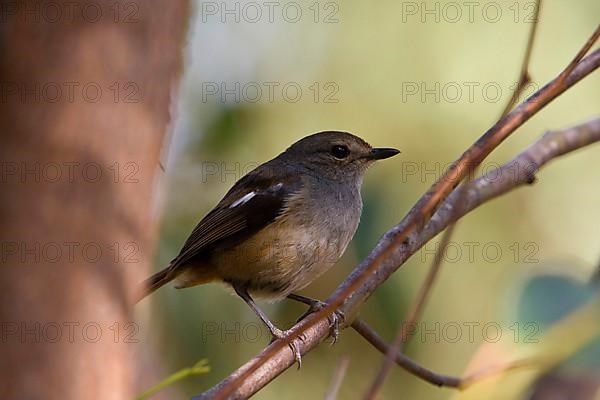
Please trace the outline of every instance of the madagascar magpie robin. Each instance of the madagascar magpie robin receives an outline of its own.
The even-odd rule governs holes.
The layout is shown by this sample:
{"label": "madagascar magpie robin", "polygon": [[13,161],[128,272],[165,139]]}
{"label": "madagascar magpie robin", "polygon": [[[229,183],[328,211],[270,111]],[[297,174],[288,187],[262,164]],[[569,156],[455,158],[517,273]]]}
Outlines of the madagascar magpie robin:
{"label": "madagascar magpie robin", "polygon": [[[196,226],[178,254],[165,269],[158,272],[145,281],[139,295],[139,300],[172,280],[179,289],[212,282],[224,283],[233,289],[263,321],[275,338],[285,338],[285,332],[277,328],[254,302],[253,296],[275,301],[286,297],[316,307],[319,302],[294,293],[304,288],[329,269],[342,255],[357,229],[362,209],[360,189],[364,173],[374,161],[391,157],[400,152],[395,148],[373,148],[362,139],[349,133],[336,131],[324,131],[301,139],[275,158],[257,167],[235,183],[220,202]],[[292,344],[296,359],[300,361],[300,351]]]}

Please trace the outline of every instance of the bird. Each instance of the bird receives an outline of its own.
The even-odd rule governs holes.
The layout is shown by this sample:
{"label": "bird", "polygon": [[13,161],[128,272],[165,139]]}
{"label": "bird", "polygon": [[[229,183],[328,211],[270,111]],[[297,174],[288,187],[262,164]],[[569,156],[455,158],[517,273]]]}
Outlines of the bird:
{"label": "bird", "polygon": [[[276,301],[287,298],[308,304],[312,310],[325,303],[297,294],[332,267],[342,255],[357,230],[362,210],[361,186],[365,172],[376,161],[391,157],[401,152],[394,148],[374,148],[358,136],[342,131],[322,131],[300,139],[276,157],[260,165],[237,181],[214,208],[197,224],[175,258],[164,268],[143,282],[138,290],[137,302],[173,280],[176,288],[185,288],[216,282],[224,284],[241,298],[266,325],[274,339],[284,339],[285,332],[275,326],[255,302],[255,298]],[[300,354],[296,345],[291,346],[300,366]]]}

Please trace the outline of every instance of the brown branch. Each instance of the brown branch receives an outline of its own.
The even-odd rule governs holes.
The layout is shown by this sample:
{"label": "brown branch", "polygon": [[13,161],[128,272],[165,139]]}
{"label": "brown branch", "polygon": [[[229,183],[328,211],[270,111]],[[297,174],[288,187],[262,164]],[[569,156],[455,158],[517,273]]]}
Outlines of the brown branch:
{"label": "brown branch", "polygon": [[[396,335],[392,345],[388,347],[385,359],[378,373],[375,377],[364,398],[370,400],[375,399],[383,386],[386,379],[393,366],[394,362],[397,362],[398,356],[402,354],[403,347],[409,336],[405,327],[410,327],[419,320],[432,289],[441,267],[444,252],[449,243],[455,227],[456,223],[451,223],[444,232],[439,249],[436,253],[434,260],[420,289],[416,299],[405,318],[398,327]],[[455,207],[454,211],[457,215],[459,208]],[[461,193],[465,194],[467,190],[461,189]],[[461,186],[465,189],[466,185]]]}
{"label": "brown branch", "polygon": [[[398,353],[402,353],[404,345],[409,339],[408,331],[404,328],[412,326],[419,320],[430,297],[431,291],[441,268],[444,253],[449,244],[457,222],[451,222],[445,230],[441,241],[432,264],[414,302],[409,310],[404,320],[398,328],[393,344],[389,347],[383,364],[368,390],[365,399],[372,400],[376,398],[392,368]],[[468,182],[460,186],[459,195],[455,203],[451,220],[456,221],[461,210],[460,205],[464,203],[465,197],[467,193],[468,183],[471,183],[472,174],[469,174]]]}
{"label": "brown branch", "polygon": [[[534,364],[535,360],[530,359],[520,360],[503,365],[487,367],[468,375],[464,377],[458,377],[440,374],[430,370],[422,366],[400,352],[393,352],[395,363],[409,373],[427,382],[439,387],[445,387],[463,390],[473,384],[493,375]],[[378,333],[362,320],[357,319],[351,324],[352,328],[383,354],[388,354],[392,349]]]}
{"label": "brown branch", "polygon": [[[376,289],[418,249],[416,239],[425,232],[423,228],[444,200],[461,180],[514,131],[546,105],[600,66],[600,50],[597,50],[577,64],[564,79],[555,79],[538,91],[487,131],[475,144],[470,147],[415,205],[404,220],[385,234],[371,253],[340,286],[328,300],[327,306],[304,319],[288,331],[288,337],[284,340],[277,340],[215,387],[200,396],[206,398],[243,398],[252,395],[294,363],[294,357],[288,349],[288,342],[298,339],[301,353],[305,354],[327,337],[330,329],[328,318],[336,309],[341,308],[350,323],[360,307]],[[450,179],[456,174],[456,178]]]}
{"label": "brown branch", "polygon": [[[447,387],[462,390],[484,379],[501,373],[520,368],[535,366],[539,368],[545,364],[549,368],[551,359],[539,357],[531,357],[500,365],[489,366],[481,369],[461,378],[439,374],[423,367],[400,352],[394,352],[395,361],[401,368],[427,382],[440,387]],[[370,326],[360,319],[356,319],[351,326],[357,332],[378,350],[384,354],[388,354],[392,348]],[[588,123],[571,129],[581,129],[585,130],[589,128],[590,134],[583,132],[591,139],[595,137],[596,141],[600,141],[600,118]],[[552,146],[556,141],[556,137],[546,137],[539,142],[546,140],[546,143],[538,143],[541,147],[548,146]],[[574,316],[572,315],[564,318],[570,318],[570,323],[562,324],[571,328]],[[582,310],[578,310],[579,320],[584,320],[586,317],[581,315]],[[567,138],[571,145],[577,142]],[[593,305],[586,310],[593,310],[595,306]],[[563,132],[553,132],[556,134],[563,134]],[[519,161],[515,159],[510,163]],[[523,156],[525,162],[527,157]],[[539,152],[539,148],[534,152]],[[565,138],[559,138],[560,141]]]}
{"label": "brown branch", "polygon": [[340,306],[347,315],[352,315],[377,287],[383,283],[405,260],[403,249],[410,241],[410,236],[419,233],[441,203],[462,179],[466,176],[507,137],[532,116],[574,84],[600,66],[600,50],[597,50],[579,64],[565,80],[554,80],[542,88],[509,114],[498,122],[490,129],[455,162],[445,175],[441,177],[417,203],[402,222],[385,234],[371,254],[362,262],[328,300],[329,305],[298,325],[294,331],[295,336],[316,324],[318,319],[324,319]]}
{"label": "brown branch", "polygon": [[[420,378],[425,381],[437,386],[442,386],[456,388],[460,387],[462,379],[458,377],[448,376],[436,373],[423,367],[399,351],[391,352],[394,356],[393,361],[408,372]],[[376,331],[363,321],[357,318],[351,325],[353,329],[357,332],[378,350],[384,354],[389,354],[392,347],[386,343],[384,339],[379,336]]]}
{"label": "brown branch", "polygon": [[514,90],[512,95],[502,112],[500,116],[503,117],[511,110],[516,103],[521,93],[524,89],[531,81],[531,76],[529,72],[529,68],[534,40],[536,36],[538,23],[538,19],[541,7],[541,0],[537,0],[533,18],[534,18],[529,35],[525,52],[522,62],[516,89]]}
{"label": "brown branch", "polygon": [[335,369],[333,378],[330,385],[329,389],[325,397],[325,400],[333,400],[337,399],[338,392],[347,370],[349,363],[350,359],[348,355],[341,357]]}
{"label": "brown branch", "polygon": [[[379,371],[364,397],[367,400],[375,400],[382,387],[393,366],[395,353],[403,351],[404,346],[410,337],[405,328],[413,325],[420,319],[442,265],[443,256],[455,230],[455,223],[451,223],[445,230],[435,257],[417,296],[404,320],[399,326],[394,340]],[[537,31],[538,19],[541,6],[541,0],[536,0],[534,21],[530,30],[525,52],[519,74],[517,86],[499,117],[504,117],[515,105],[521,93],[530,81],[529,67],[534,40]],[[468,181],[460,187],[460,195],[456,204],[462,205],[468,184],[475,173],[475,169],[468,177]],[[460,211],[459,207],[455,207],[456,214]]]}
{"label": "brown branch", "polygon": [[[411,309],[406,318],[403,322],[403,326],[412,326],[420,319],[426,303],[428,301],[431,290],[439,272],[442,264],[444,253],[449,243],[455,227],[456,223],[451,223],[444,232],[438,251],[417,296],[417,299]],[[404,345],[407,341],[409,336],[401,326],[398,332],[399,332],[397,341],[398,345],[395,347],[398,351],[402,351]],[[455,211],[457,215],[460,209],[456,206]],[[460,192],[466,194],[466,190],[464,189]]]}
{"label": "brown branch", "polygon": [[[562,155],[600,141],[600,117],[567,129],[548,132],[534,144],[497,170],[493,178],[488,178],[490,174],[480,177],[471,184],[466,192],[460,215],[455,215],[455,205],[461,193],[456,192],[451,195],[438,210],[419,237],[415,239],[415,246],[411,249],[406,249],[411,253],[407,257],[415,252],[447,226],[456,218],[460,218],[484,203],[489,201],[518,187],[533,182],[535,178],[535,172],[551,160]],[[395,353],[395,362],[409,372],[426,381],[438,386],[461,388],[491,374],[527,364],[526,360],[504,366],[489,368],[463,378],[441,375],[424,368],[400,353]],[[352,327],[378,349],[384,353],[390,349],[387,343],[361,320],[357,319],[352,323]]]}
{"label": "brown branch", "polygon": [[[513,159],[499,168],[497,176],[493,180],[484,175],[468,186],[463,195],[460,191],[453,193],[439,210],[418,239],[420,247],[442,230],[446,226],[483,203],[488,201],[521,185],[534,182],[535,172],[550,160],[554,158],[600,140],[600,117],[583,124],[563,130],[551,131]],[[394,361],[402,367],[419,377],[434,384],[455,387],[464,386],[467,378],[456,378],[436,374],[419,366],[413,367],[406,359],[395,347],[389,346],[373,331],[362,321],[356,322],[351,326],[382,352],[391,352]],[[487,372],[483,371],[469,377],[467,381],[474,382],[476,376],[488,376]],[[400,329],[404,331],[405,323]],[[421,375],[422,370],[427,372]],[[462,206],[457,208],[457,203]]]}
{"label": "brown branch", "polygon": [[575,69],[580,62],[583,58],[589,51],[600,36],[600,25],[598,25],[592,35],[569,64],[563,71],[560,75],[557,80],[559,84],[563,85],[567,79]]}

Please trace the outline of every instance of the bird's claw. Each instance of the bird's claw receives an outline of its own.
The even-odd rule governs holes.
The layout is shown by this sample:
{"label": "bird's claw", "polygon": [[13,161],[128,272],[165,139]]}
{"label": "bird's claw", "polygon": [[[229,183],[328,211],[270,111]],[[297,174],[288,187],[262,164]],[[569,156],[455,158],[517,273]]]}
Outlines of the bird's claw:
{"label": "bird's claw", "polygon": [[301,355],[299,344],[298,345],[297,340],[302,340],[302,337],[295,338],[291,340],[287,339],[287,335],[288,331],[283,331],[278,329],[271,331],[272,337],[270,344],[274,341],[278,339],[285,341],[287,341],[290,348],[294,356],[295,360],[298,365],[298,369],[300,369],[302,364],[302,360]]}
{"label": "bird's claw", "polygon": [[[336,343],[338,339],[339,335],[339,327],[340,323],[344,321],[345,317],[344,313],[340,310],[335,310],[334,313],[328,316],[328,319],[330,323],[330,336],[333,338],[332,345]],[[309,307],[309,309],[296,321],[299,322],[305,318],[309,315],[315,312],[319,311],[327,306],[327,303],[318,300],[314,300],[314,301]]]}

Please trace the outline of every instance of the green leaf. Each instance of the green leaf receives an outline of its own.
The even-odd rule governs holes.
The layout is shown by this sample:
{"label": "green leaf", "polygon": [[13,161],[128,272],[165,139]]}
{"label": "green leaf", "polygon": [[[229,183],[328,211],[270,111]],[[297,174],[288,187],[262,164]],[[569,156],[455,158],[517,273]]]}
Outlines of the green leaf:
{"label": "green leaf", "polygon": [[203,359],[199,361],[193,366],[181,369],[136,397],[136,400],[143,400],[147,399],[162,390],[166,387],[190,376],[206,374],[206,373],[210,372],[210,368],[208,365],[208,359]]}

